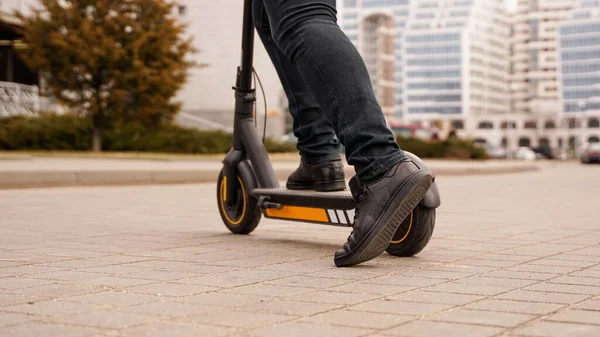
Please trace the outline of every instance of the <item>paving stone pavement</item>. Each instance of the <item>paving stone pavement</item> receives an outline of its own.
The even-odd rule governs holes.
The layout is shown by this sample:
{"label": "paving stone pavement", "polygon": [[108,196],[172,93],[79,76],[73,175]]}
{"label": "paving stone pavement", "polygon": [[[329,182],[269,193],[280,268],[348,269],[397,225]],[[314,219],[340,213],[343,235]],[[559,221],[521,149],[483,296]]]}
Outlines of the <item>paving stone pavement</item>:
{"label": "paving stone pavement", "polygon": [[569,163],[546,168],[540,172],[496,176],[442,177],[438,179],[443,199],[431,244],[416,257],[400,259],[385,255],[354,268],[337,269],[333,263],[333,253],[344,243],[350,229],[264,220],[251,236],[232,236],[222,224],[217,211],[213,184],[171,186],[85,187],[0,191],[0,336],[20,337],[139,336],[303,336],[508,337],[600,336],[600,167]]}

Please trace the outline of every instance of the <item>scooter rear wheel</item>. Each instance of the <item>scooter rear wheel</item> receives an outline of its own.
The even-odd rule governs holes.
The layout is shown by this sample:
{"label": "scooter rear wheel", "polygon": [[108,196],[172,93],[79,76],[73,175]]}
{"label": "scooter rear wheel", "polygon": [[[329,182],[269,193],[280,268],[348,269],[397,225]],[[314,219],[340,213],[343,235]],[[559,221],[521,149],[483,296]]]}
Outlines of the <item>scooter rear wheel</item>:
{"label": "scooter rear wheel", "polygon": [[[219,211],[222,219],[226,227],[234,234],[249,234],[256,228],[260,221],[261,217],[261,211],[258,205],[258,200],[250,195],[250,191],[257,186],[254,180],[245,170],[240,170],[236,178],[234,195],[226,195],[226,183],[222,169],[218,176],[217,187],[217,199]],[[230,206],[227,205],[226,198],[233,198]]]}
{"label": "scooter rear wheel", "polygon": [[394,235],[386,251],[392,255],[402,257],[408,257],[416,255],[424,249],[431,239],[434,229],[436,214],[435,209],[430,209],[419,204],[403,222]]}

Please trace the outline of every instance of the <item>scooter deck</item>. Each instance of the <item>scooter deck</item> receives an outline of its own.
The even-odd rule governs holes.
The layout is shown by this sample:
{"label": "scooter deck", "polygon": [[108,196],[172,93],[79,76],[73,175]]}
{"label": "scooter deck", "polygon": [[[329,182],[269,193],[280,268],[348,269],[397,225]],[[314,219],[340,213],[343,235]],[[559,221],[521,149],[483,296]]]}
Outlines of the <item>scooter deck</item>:
{"label": "scooter deck", "polygon": [[299,221],[325,224],[341,226],[352,226],[356,204],[350,192],[346,191],[336,192],[325,192],[307,191],[289,190],[285,188],[274,188],[272,189],[254,189],[251,193],[252,196],[259,198],[266,198],[271,207],[264,207],[263,212],[266,217],[280,220]]}
{"label": "scooter deck", "polygon": [[267,197],[270,202],[285,205],[307,207],[314,207],[347,210],[354,209],[356,206],[356,202],[349,191],[329,192],[323,192],[299,190],[290,190],[286,188],[259,188],[252,191],[251,195],[258,198],[261,197]]}

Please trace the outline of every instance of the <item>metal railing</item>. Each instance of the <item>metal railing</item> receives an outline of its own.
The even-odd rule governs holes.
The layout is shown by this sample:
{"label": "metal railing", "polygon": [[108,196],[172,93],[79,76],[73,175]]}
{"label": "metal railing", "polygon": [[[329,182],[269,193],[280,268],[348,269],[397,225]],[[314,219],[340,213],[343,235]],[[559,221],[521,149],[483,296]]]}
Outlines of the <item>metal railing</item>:
{"label": "metal railing", "polygon": [[0,116],[25,115],[34,115],[40,110],[40,103],[39,90],[37,86],[32,86],[9,82],[0,82]]}
{"label": "metal railing", "polygon": [[193,128],[201,130],[219,130],[227,132],[231,132],[234,130],[230,127],[196,116],[182,111],[176,116],[174,122],[182,126],[187,127]]}

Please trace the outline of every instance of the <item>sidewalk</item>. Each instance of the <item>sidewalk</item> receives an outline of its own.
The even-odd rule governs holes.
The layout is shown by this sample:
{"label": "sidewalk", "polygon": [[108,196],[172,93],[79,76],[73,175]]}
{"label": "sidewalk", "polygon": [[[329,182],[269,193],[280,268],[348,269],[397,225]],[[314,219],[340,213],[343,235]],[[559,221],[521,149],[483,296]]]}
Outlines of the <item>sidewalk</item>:
{"label": "sidewalk", "polygon": [[[167,184],[211,182],[215,180],[222,166],[219,159],[215,157],[202,158],[144,159],[113,158],[41,157],[19,156],[5,157],[0,162],[0,188],[93,185]],[[482,162],[464,161],[426,160],[427,164],[437,176],[511,173],[532,171],[540,169],[540,163],[509,161],[488,161]],[[284,180],[298,166],[298,161],[288,156],[280,157],[274,155],[273,166],[278,178]],[[354,173],[352,168],[347,165],[346,170],[347,177],[351,177]]]}

